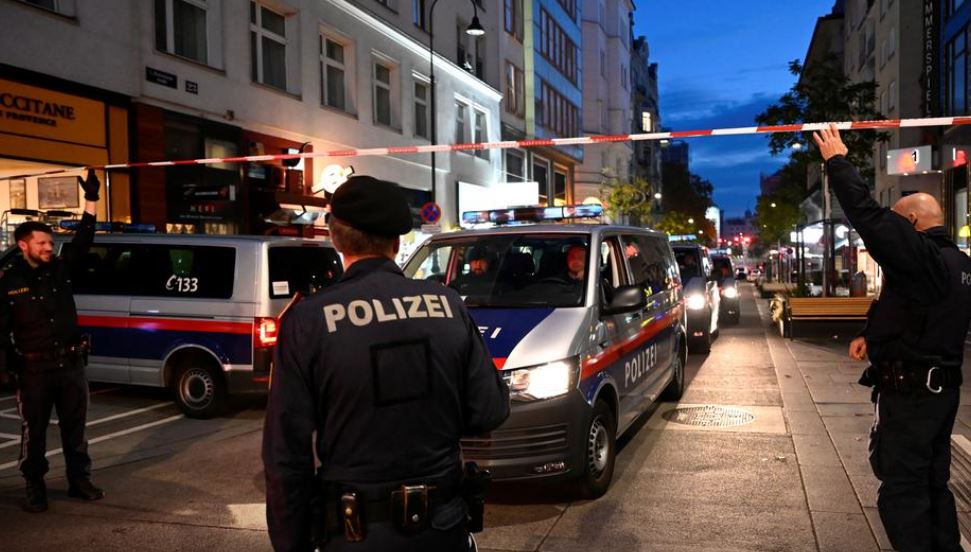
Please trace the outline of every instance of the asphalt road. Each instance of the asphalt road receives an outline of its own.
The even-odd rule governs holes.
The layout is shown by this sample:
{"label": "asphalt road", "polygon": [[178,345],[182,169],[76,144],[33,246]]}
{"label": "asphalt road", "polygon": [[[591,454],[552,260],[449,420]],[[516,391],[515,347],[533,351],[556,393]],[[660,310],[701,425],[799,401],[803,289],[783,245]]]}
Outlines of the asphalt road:
{"label": "asphalt road", "polygon": [[[705,405],[735,406],[753,415],[753,422],[735,427],[695,427],[667,421],[661,414],[679,405],[660,404],[622,438],[612,489],[598,501],[573,500],[563,487],[540,485],[501,485],[495,488],[487,508],[487,531],[477,536],[481,549],[499,551],[642,550],[672,552],[733,551],[875,551],[886,545],[878,531],[867,524],[865,495],[854,493],[847,480],[871,490],[873,484],[864,472],[852,474],[842,448],[834,472],[815,472],[812,460],[820,449],[799,436],[805,420],[798,407],[820,411],[811,398],[795,400],[792,378],[797,362],[779,360],[780,348],[791,347],[775,337],[757,310],[754,295],[745,288],[741,325],[723,328],[709,356],[691,356],[687,369],[688,386],[680,406]],[[259,400],[240,404],[231,415],[213,420],[184,419],[164,391],[114,386],[93,386],[88,426],[95,482],[107,490],[107,498],[93,504],[67,498],[56,425],[48,431],[50,510],[43,514],[25,514],[20,507],[24,484],[16,469],[19,435],[15,400],[8,392],[0,397],[0,550],[269,550],[265,526],[263,479],[260,451],[263,407]],[[865,400],[854,394],[855,407],[827,407],[834,416],[846,409],[846,417],[813,418],[820,429],[836,423],[857,433],[868,424]],[[837,354],[849,339],[849,331],[825,329],[821,337],[807,338],[809,357],[830,350]],[[865,441],[850,434],[847,456],[865,451]],[[804,372],[810,395],[830,391],[832,386],[815,388]],[[849,366],[843,379],[850,380],[855,367]]]}

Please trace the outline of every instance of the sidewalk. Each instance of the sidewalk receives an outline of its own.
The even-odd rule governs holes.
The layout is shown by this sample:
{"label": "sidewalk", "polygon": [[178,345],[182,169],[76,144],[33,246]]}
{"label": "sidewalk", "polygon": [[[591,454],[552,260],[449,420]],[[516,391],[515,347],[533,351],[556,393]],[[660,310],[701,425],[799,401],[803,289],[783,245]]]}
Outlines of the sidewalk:
{"label": "sidewalk", "polygon": [[[891,550],[876,507],[878,481],[873,475],[868,462],[868,434],[873,421],[873,406],[870,400],[870,390],[856,383],[866,363],[850,360],[845,351],[858,328],[852,324],[820,325],[815,330],[803,331],[804,336],[793,340],[781,338],[770,323],[764,299],[757,301],[781,389],[785,415],[793,441],[813,524],[820,550]],[[952,482],[964,533],[968,535],[971,525],[971,443],[964,438],[971,436],[971,395],[963,390],[959,418],[954,429]],[[839,546],[831,539],[841,539]],[[844,539],[855,535],[855,540]],[[971,550],[965,541],[965,550]]]}

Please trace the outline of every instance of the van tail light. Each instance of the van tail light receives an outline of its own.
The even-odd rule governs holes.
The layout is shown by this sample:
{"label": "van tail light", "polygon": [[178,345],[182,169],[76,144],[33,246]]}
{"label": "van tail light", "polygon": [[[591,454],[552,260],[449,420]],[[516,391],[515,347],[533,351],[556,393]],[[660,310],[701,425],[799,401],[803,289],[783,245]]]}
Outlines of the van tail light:
{"label": "van tail light", "polygon": [[276,345],[279,327],[279,321],[275,318],[256,318],[254,326],[254,340],[256,348],[267,348]]}

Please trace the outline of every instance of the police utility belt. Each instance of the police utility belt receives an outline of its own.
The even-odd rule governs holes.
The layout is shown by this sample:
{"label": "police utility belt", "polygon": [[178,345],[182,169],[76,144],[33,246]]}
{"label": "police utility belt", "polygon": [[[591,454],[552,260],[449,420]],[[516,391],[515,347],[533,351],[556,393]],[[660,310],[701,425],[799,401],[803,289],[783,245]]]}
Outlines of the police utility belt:
{"label": "police utility belt", "polygon": [[90,339],[86,334],[82,339],[75,344],[63,347],[57,347],[48,351],[32,352],[23,352],[16,349],[16,354],[25,361],[31,363],[81,360],[86,363],[90,347]]}
{"label": "police utility belt", "polygon": [[460,480],[458,475],[452,478],[426,482],[401,483],[397,485],[351,484],[325,481],[321,482],[321,492],[313,504],[313,540],[321,545],[332,537],[342,534],[347,542],[359,542],[366,538],[369,524],[390,523],[402,535],[415,535],[427,529],[433,510],[461,495],[469,509],[468,527],[470,532],[482,531],[483,506],[491,479],[489,472],[478,468],[473,462],[466,466],[465,477]]}
{"label": "police utility belt", "polygon": [[922,362],[904,361],[889,361],[879,362],[866,368],[859,381],[862,386],[874,387],[878,390],[892,390],[902,392],[939,394],[945,389],[956,389],[960,387],[963,380],[960,363],[946,360],[936,359]]}

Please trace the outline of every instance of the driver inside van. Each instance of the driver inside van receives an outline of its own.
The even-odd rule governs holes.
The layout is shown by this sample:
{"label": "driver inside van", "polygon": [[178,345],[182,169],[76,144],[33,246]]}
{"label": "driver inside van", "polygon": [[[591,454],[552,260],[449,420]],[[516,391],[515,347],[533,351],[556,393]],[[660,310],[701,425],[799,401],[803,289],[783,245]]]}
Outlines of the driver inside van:
{"label": "driver inside van", "polygon": [[452,287],[458,291],[461,295],[488,294],[496,281],[496,255],[483,246],[474,246],[469,250],[467,261],[469,268],[469,272],[462,274],[453,282]]}
{"label": "driver inside van", "polygon": [[571,245],[567,251],[566,261],[567,275],[570,281],[575,283],[582,284],[584,277],[586,258],[586,248],[582,245]]}

